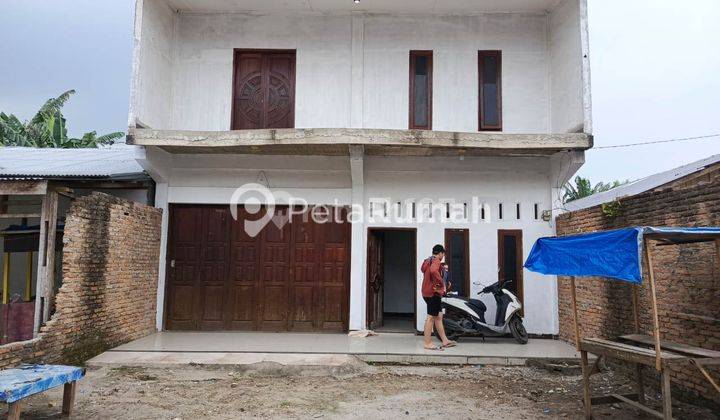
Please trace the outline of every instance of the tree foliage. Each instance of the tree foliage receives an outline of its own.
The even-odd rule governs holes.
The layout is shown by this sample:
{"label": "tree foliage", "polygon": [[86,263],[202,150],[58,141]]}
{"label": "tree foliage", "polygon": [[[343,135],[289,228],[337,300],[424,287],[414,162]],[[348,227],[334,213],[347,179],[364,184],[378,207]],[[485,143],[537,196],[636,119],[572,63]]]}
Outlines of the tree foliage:
{"label": "tree foliage", "polygon": [[75,91],[70,90],[54,98],[49,99],[33,117],[30,121],[23,122],[13,114],[0,113],[0,146],[12,146],[46,148],[93,148],[102,145],[111,144],[116,140],[124,136],[123,132],[115,132],[99,136],[95,131],[86,133],[80,138],[69,137],[67,133],[66,120],[62,113],[62,108]]}
{"label": "tree foliage", "polygon": [[564,187],[564,192],[563,201],[565,203],[589,196],[599,192],[603,192],[627,183],[628,181],[621,182],[617,180],[610,183],[599,182],[593,186],[590,180],[577,175],[574,180],[575,181],[575,185],[569,182],[566,183]]}

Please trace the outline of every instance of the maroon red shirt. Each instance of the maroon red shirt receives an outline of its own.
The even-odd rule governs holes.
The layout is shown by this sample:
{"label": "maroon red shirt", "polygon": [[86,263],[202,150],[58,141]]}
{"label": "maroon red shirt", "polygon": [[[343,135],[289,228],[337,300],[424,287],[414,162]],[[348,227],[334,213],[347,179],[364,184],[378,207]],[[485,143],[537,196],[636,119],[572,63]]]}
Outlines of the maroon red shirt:
{"label": "maroon red shirt", "polygon": [[445,293],[445,284],[440,272],[441,262],[440,258],[431,257],[423,261],[421,268],[421,272],[423,273],[423,281],[421,291],[423,297],[431,297],[437,294],[442,295]]}

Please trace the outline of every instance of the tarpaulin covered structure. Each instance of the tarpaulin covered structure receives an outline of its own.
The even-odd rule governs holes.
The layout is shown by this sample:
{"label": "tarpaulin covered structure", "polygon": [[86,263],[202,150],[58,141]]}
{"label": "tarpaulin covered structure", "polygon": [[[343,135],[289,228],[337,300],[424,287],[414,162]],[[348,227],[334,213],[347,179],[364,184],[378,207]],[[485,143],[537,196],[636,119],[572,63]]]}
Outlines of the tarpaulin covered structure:
{"label": "tarpaulin covered structure", "polygon": [[[672,419],[672,414],[669,365],[689,362],[696,366],[719,393],[720,387],[712,378],[704,366],[720,364],[720,352],[714,350],[661,340],[655,279],[652,254],[649,245],[651,241],[658,245],[670,245],[701,242],[714,242],[716,259],[720,264],[720,227],[632,227],[617,230],[539,239],[534,245],[525,263],[525,268],[544,274],[569,276],[576,347],[580,352],[583,377],[583,395],[586,419],[592,418],[592,401],[621,402],[629,404],[643,411],[665,419]],[[634,323],[634,334],[619,336],[620,342],[612,341],[601,338],[582,338],[578,315],[575,278],[588,276],[611,278],[631,283]],[[596,354],[598,358],[611,357],[637,365],[637,388],[636,401],[621,395],[613,394],[608,397],[590,398],[590,376],[592,371],[588,365],[588,353]],[[644,405],[643,378],[640,369],[641,365],[654,366],[660,374],[663,400],[663,411],[659,412]],[[652,329],[652,335],[643,334],[641,329],[638,296],[643,277],[643,256],[647,263]]]}
{"label": "tarpaulin covered structure", "polygon": [[662,244],[672,244],[711,241],[720,235],[720,227],[634,227],[615,230],[559,237],[540,238],[534,245],[525,263],[527,269],[544,274],[572,276],[596,276],[612,278],[638,284],[642,283],[642,257],[644,238],[652,239]]}

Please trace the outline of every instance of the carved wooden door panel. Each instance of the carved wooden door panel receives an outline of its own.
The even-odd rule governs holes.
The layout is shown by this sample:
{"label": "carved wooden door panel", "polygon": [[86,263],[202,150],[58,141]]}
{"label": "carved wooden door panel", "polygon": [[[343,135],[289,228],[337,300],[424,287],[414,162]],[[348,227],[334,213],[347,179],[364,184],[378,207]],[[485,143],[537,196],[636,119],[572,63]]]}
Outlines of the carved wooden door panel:
{"label": "carved wooden door panel", "polygon": [[232,129],[294,128],[295,75],[295,65],[296,57],[294,51],[257,51],[237,50],[235,54],[234,67]]}

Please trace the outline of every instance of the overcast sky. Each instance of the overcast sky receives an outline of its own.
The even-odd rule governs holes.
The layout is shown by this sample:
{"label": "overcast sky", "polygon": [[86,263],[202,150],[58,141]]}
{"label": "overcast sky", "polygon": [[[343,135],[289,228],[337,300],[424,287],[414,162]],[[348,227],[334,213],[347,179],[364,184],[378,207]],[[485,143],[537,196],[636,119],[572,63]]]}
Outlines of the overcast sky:
{"label": "overcast sky", "polygon": [[[595,146],[604,146],[720,133],[720,0],[588,0],[589,7]],[[84,131],[96,130],[101,133],[126,130],[129,94],[134,0],[0,0],[0,111],[11,112],[28,119],[47,98],[73,87],[78,92],[65,107],[72,135],[81,135]],[[628,148],[589,151],[580,174],[591,178],[593,182],[639,178],[720,152],[720,138]]]}

